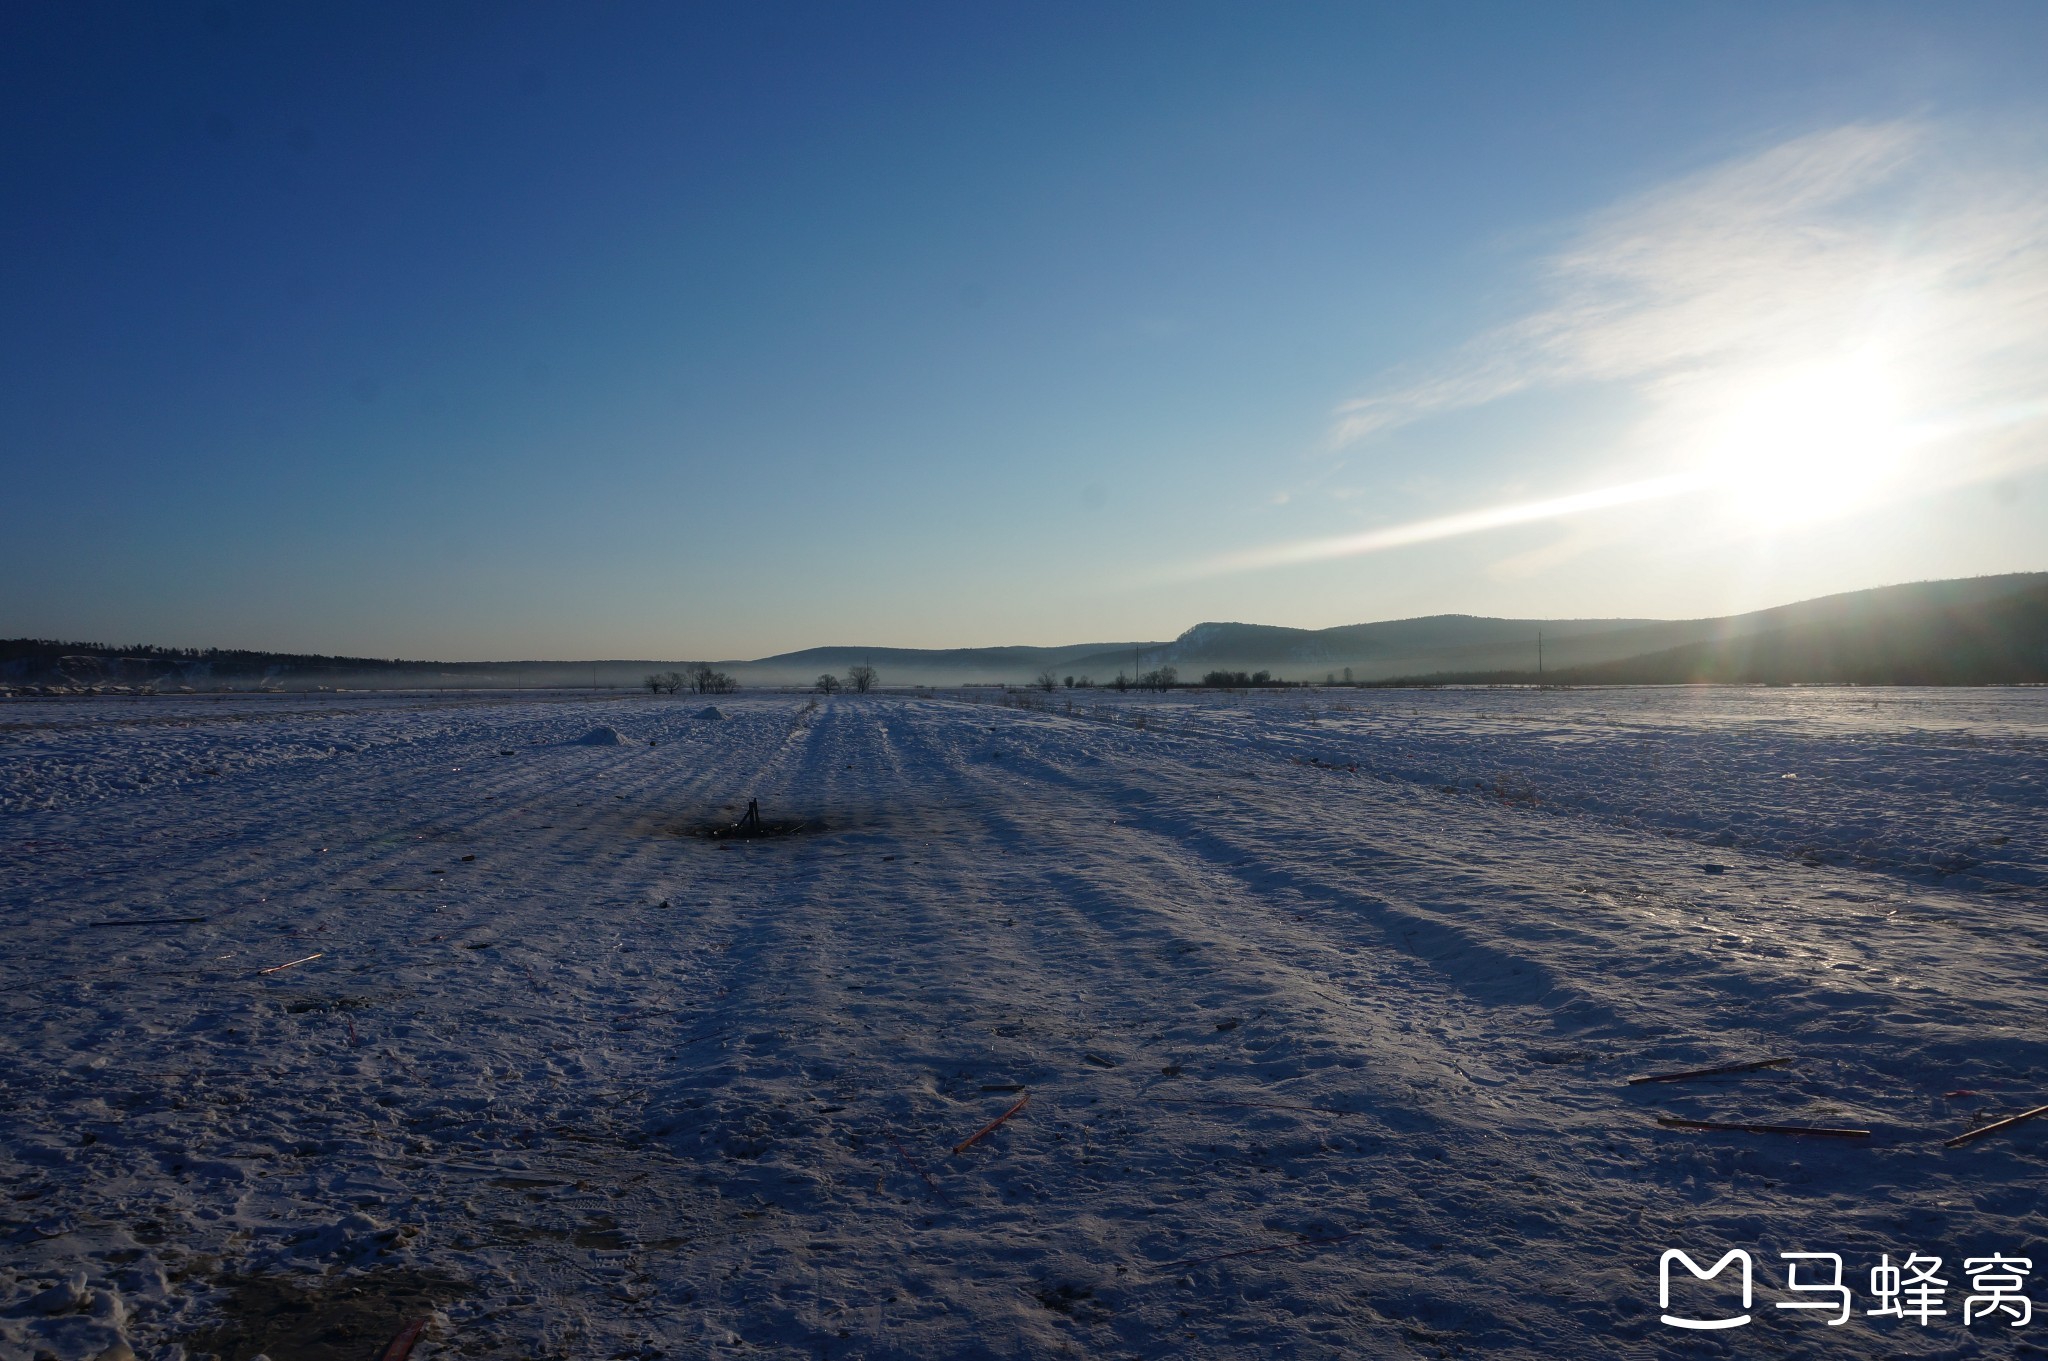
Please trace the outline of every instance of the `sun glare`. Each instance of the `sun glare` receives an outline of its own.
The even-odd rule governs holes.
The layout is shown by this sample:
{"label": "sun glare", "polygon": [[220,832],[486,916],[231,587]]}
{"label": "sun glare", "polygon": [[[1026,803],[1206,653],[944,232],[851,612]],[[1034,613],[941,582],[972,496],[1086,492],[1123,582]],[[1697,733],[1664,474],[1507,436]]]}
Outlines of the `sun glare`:
{"label": "sun glare", "polygon": [[1808,369],[1760,386],[1739,404],[1714,442],[1713,477],[1723,485],[1737,514],[1754,525],[1775,528],[1833,518],[1867,503],[1895,478],[1908,440],[1896,375],[1879,360],[1859,358]]}

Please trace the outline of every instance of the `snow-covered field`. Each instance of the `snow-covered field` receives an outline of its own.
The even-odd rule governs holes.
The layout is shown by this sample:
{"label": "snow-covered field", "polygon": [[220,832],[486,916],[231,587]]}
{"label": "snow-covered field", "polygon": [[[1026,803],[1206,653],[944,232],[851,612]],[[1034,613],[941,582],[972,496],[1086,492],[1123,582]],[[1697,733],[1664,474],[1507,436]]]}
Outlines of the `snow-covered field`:
{"label": "snow-covered field", "polygon": [[[1639,690],[1148,696],[720,697],[712,719],[699,698],[354,696],[35,701],[0,704],[0,1129],[0,1357],[371,1357],[411,1317],[431,1319],[415,1357],[1806,1356],[2048,1354],[2048,1118],[1951,1149],[1943,1138],[2048,1100],[2048,691]],[[1754,1254],[1753,1323],[1690,1333],[1660,1323],[1659,1256]],[[1964,1317],[1971,1257],[2029,1257],[2040,1318]],[[1939,1255],[1945,1316],[1872,1318],[1871,1267]],[[1855,1316],[1786,1309],[1784,1252],[1841,1253]],[[1869,1129],[1856,1141],[1663,1128],[1656,1115]],[[1627,1086],[1640,1073],[1789,1055],[1792,1065],[1700,1082]],[[753,800],[801,833],[753,842],[702,837]],[[1718,1318],[1740,1301],[1680,1273],[1673,1311]],[[969,1149],[952,1149],[1029,1095],[1012,1119]],[[622,745],[576,742],[606,724]]]}

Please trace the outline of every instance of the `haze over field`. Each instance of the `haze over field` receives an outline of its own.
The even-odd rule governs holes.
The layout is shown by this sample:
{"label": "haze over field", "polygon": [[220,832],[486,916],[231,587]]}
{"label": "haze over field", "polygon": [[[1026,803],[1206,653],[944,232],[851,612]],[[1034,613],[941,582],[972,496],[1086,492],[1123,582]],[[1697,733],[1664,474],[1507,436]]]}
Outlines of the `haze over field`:
{"label": "haze over field", "polygon": [[[856,667],[873,667],[884,686],[1054,683],[1080,689],[1172,671],[1181,684],[1241,684],[1246,674],[1289,683],[1414,682],[2014,684],[2048,682],[2048,572],[1878,588],[1731,617],[1696,620],[1507,620],[1457,615],[1308,630],[1239,623],[1199,623],[1172,640],[927,650],[860,646],[819,647],[760,659],[720,661],[715,669],[740,684],[806,687]],[[687,661],[611,660],[462,663],[113,647],[18,639],[0,641],[0,689],[201,689],[638,687]]]}

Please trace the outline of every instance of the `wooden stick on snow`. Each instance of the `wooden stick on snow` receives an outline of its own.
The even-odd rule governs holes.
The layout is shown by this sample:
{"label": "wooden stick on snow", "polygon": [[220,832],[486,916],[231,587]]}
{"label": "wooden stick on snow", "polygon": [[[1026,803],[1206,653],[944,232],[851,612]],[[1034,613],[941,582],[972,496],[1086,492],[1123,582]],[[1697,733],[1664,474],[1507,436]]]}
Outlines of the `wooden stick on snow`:
{"label": "wooden stick on snow", "polygon": [[125,927],[164,924],[179,924],[202,923],[209,919],[204,916],[176,916],[141,919],[112,919],[83,923],[88,928],[107,927]]}
{"label": "wooden stick on snow", "polygon": [[1944,1146],[1953,1147],[1962,1145],[2048,1113],[2048,1105],[2043,1105],[1970,1131],[1944,1141]]}
{"label": "wooden stick on snow", "polygon": [[1657,1116],[1658,1124],[1670,1127],[1720,1131],[1847,1138],[1869,1138],[1870,1130],[1825,1127],[1793,1126],[1698,1120],[1667,1116]]}
{"label": "wooden stick on snow", "polygon": [[1158,1098],[1153,1098],[1150,1104],[1211,1109],[1260,1109],[1312,1113],[1334,1117],[1355,1117],[1369,1114],[1369,1112],[1326,1108],[1300,1104],[1247,1101],[1217,1101]]}
{"label": "wooden stick on snow", "polygon": [[407,1324],[397,1335],[380,1355],[379,1361],[408,1361],[414,1346],[427,1324],[427,1320],[420,1319]]}
{"label": "wooden stick on snow", "polygon": [[1780,1057],[1703,1069],[1644,1075],[1628,1079],[1627,1085],[1678,1081],[1741,1073],[1785,1065],[1795,1061],[1793,1057]]}
{"label": "wooden stick on snow", "polygon": [[952,1152],[957,1156],[988,1136],[1022,1110],[1028,1102],[1030,1093],[1026,1092],[1019,1100],[1004,1113],[967,1139],[953,1147]]}
{"label": "wooden stick on snow", "polygon": [[319,952],[314,954],[282,964],[261,969],[257,971],[259,975],[267,975],[287,969],[324,957],[324,952]]}

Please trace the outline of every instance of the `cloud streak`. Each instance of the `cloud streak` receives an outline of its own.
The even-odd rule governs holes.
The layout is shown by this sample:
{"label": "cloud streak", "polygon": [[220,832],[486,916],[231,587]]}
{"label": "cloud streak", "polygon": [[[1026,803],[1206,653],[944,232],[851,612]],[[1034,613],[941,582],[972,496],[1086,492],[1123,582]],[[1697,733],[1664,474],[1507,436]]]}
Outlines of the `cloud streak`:
{"label": "cloud streak", "polygon": [[1992,148],[1934,124],[1911,122],[1851,125],[1814,133],[1675,181],[1601,212],[1539,269],[1539,305],[1474,339],[1436,364],[1406,371],[1336,410],[1329,440],[1338,448],[1384,439],[1407,425],[1536,390],[1605,383],[1626,391],[1642,414],[1612,447],[1594,452],[1580,476],[1604,465],[1613,486],[1234,555],[1209,565],[1226,571],[1366,553],[1705,489],[1722,480],[1715,466],[1737,410],[1792,375],[1851,359],[1882,365],[1889,399],[1911,431],[1912,465],[1900,491],[1987,478],[2043,456],[2037,434],[2048,411],[2048,200],[2038,147]]}
{"label": "cloud streak", "polygon": [[1514,525],[1525,524],[1665,498],[1700,489],[1709,480],[1698,474],[1679,474],[1541,500],[1489,508],[1358,533],[1296,542],[1232,555],[1218,560],[1212,568],[1217,573],[1322,561],[1407,546]]}
{"label": "cloud streak", "polygon": [[1600,215],[1542,270],[1547,304],[1478,338],[1432,371],[1384,387],[1338,408],[1333,440],[1345,445],[1442,412],[1479,405],[1533,388],[1592,382],[1631,383],[1660,405],[1689,416],[1740,379],[1868,342],[1885,343],[1944,396],[1979,403],[2013,385],[2048,350],[2042,306],[2048,299],[2048,196],[2011,187],[2039,181],[1989,164],[1971,170],[1947,154],[1954,147],[1923,124],[1854,125],[1814,134],[1660,188]]}

